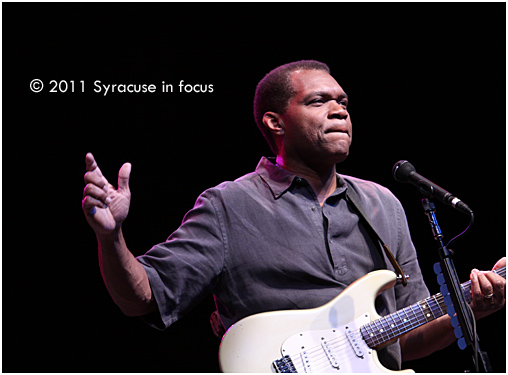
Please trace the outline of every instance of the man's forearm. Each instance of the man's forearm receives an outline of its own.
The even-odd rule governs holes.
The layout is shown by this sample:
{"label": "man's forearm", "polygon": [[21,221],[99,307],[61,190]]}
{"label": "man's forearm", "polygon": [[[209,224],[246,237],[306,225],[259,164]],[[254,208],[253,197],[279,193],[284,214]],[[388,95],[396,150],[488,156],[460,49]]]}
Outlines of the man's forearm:
{"label": "man's forearm", "polygon": [[449,315],[444,315],[435,320],[417,328],[400,338],[400,342],[402,353],[402,360],[404,361],[418,359],[429,355],[436,351],[446,348],[456,340],[450,320]]}
{"label": "man's forearm", "polygon": [[143,266],[139,263],[128,249],[121,230],[109,236],[98,237],[99,253],[99,263],[103,279],[110,294],[115,303],[119,306],[123,313],[129,316],[140,316],[156,310],[156,304],[152,296],[151,290],[148,278]]}

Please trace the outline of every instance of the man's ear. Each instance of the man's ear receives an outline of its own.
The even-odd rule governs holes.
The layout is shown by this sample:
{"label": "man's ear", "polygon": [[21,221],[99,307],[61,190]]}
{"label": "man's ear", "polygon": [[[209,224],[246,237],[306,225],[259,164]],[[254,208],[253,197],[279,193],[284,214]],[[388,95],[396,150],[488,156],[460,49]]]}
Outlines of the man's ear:
{"label": "man's ear", "polygon": [[281,118],[280,119],[280,115],[274,112],[269,111],[264,114],[262,120],[265,126],[274,134],[279,136],[284,134],[284,125]]}

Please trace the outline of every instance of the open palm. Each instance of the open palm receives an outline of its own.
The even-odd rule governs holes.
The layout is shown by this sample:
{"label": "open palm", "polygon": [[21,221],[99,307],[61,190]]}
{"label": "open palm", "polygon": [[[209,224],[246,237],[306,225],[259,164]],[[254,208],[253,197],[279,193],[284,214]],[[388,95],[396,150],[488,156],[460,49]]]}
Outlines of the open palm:
{"label": "open palm", "polygon": [[119,228],[128,215],[131,195],[129,187],[129,180],[131,169],[131,163],[125,163],[121,168],[118,175],[118,189],[109,183],[100,170],[92,154],[90,153],[86,155],[86,168],[85,181],[86,185],[83,196],[82,207],[89,225],[93,228],[97,235],[104,235],[112,233]]}

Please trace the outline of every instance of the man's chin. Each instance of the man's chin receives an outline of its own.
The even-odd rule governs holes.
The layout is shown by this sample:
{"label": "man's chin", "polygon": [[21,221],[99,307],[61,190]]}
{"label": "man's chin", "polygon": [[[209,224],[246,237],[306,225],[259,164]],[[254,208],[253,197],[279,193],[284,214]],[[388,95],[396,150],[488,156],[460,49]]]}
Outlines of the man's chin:
{"label": "man's chin", "polygon": [[337,153],[332,156],[332,158],[334,162],[334,164],[338,164],[341,163],[346,160],[349,154],[349,149],[347,152],[343,152]]}

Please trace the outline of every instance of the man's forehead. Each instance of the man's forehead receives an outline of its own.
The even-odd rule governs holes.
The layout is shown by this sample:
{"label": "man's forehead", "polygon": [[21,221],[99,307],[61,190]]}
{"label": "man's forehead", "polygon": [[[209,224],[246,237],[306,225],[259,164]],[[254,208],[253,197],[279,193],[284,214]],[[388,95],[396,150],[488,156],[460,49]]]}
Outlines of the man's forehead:
{"label": "man's forehead", "polygon": [[293,89],[295,90],[295,94],[306,94],[312,91],[317,91],[321,92],[326,91],[338,91],[343,92],[342,88],[332,76],[323,70],[297,70],[292,73],[290,77]]}

